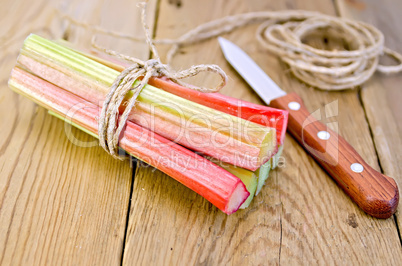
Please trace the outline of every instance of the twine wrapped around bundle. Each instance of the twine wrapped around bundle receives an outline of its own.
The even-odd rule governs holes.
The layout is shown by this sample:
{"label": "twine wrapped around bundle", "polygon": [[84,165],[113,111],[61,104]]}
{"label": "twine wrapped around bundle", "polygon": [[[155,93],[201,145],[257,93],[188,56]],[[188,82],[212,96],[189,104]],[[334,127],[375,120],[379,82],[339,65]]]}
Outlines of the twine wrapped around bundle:
{"label": "twine wrapped around bundle", "polygon": [[[166,56],[168,64],[181,47],[203,41],[251,24],[262,23],[258,28],[256,36],[261,45],[278,56],[282,60],[288,64],[292,73],[303,82],[323,90],[336,90],[351,89],[362,84],[370,78],[376,70],[382,73],[396,73],[402,71],[402,55],[384,46],[384,35],[372,25],[344,18],[330,16],[315,12],[299,10],[264,12],[254,12],[230,16],[226,17],[203,24],[191,30],[177,39],[152,40],[145,20],[146,3],[141,3],[142,11],[142,22],[145,34],[145,40],[148,44],[155,58],[147,61],[132,58],[98,46],[93,40],[93,46],[99,50],[126,60],[130,61],[134,64],[121,73],[112,86],[103,106],[99,124],[99,134],[101,146],[107,151],[116,157],[119,137],[122,130],[141,90],[152,76],[165,76],[177,83],[186,87],[204,92],[216,92],[225,85],[227,78],[226,74],[216,65],[203,65],[193,66],[186,70],[175,73],[167,65],[162,64],[154,44],[173,45]],[[326,50],[315,48],[304,43],[303,38],[316,32],[326,28],[329,36],[336,32],[334,37],[343,39],[351,50]],[[203,71],[211,72],[219,74],[222,80],[221,84],[214,89],[201,88],[183,83],[180,79],[194,76]],[[135,41],[144,41],[144,39],[128,35],[106,30],[102,28],[78,21],[68,16],[63,16],[73,24],[89,29],[94,32]],[[116,122],[118,115],[118,109],[129,90],[135,91],[124,112],[116,130]],[[392,66],[379,65],[379,57],[384,54],[398,60],[398,65]],[[133,89],[134,82],[141,77],[143,78]]]}
{"label": "twine wrapped around bundle", "polygon": [[[139,95],[142,90],[147,84],[150,78],[156,76],[164,76],[180,85],[185,86],[191,89],[203,92],[216,92],[226,85],[227,79],[225,72],[218,65],[197,65],[181,71],[177,72],[172,71],[167,65],[162,64],[155,46],[152,41],[146,21],[146,3],[140,3],[139,5],[142,9],[141,18],[146,40],[155,58],[145,61],[118,53],[112,50],[106,49],[97,45],[94,37],[91,44],[96,48],[106,53],[134,63],[124,70],[116,79],[113,83],[104,101],[99,119],[99,127],[98,132],[100,144],[104,149],[114,157],[120,159],[125,159],[118,155],[118,144],[120,136],[126,124],[129,115],[136,102]],[[218,74],[221,78],[221,83],[215,88],[206,88],[194,86],[180,81],[180,79],[192,77],[202,72],[209,72]],[[124,111],[119,120],[118,127],[116,126],[119,115],[119,108],[123,101],[126,95],[129,91],[133,92],[133,96],[129,99]],[[135,86],[133,83],[142,78]]]}

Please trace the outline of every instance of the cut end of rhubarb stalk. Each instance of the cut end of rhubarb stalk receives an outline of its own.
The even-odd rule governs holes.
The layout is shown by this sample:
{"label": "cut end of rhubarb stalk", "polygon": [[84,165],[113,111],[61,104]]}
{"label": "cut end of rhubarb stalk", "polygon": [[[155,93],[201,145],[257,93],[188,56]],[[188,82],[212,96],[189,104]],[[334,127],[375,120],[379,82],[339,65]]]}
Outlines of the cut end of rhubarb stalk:
{"label": "cut end of rhubarb stalk", "polygon": [[240,207],[245,201],[249,196],[250,194],[247,190],[244,184],[240,181],[238,186],[235,189],[231,196],[227,205],[227,208],[223,211],[227,214],[231,214],[237,211]]}
{"label": "cut end of rhubarb stalk", "polygon": [[252,177],[249,183],[247,184],[245,184],[250,194],[246,201],[240,206],[240,209],[246,209],[251,203],[254,197],[257,187],[258,180],[256,175],[253,173],[252,172]]}
{"label": "cut end of rhubarb stalk", "polygon": [[244,209],[248,207],[252,201],[254,197],[257,187],[257,175],[253,172],[243,168],[221,162],[219,162],[219,166],[223,168],[237,177],[243,182],[246,187],[246,188],[250,194],[246,201],[240,206],[240,209]]}

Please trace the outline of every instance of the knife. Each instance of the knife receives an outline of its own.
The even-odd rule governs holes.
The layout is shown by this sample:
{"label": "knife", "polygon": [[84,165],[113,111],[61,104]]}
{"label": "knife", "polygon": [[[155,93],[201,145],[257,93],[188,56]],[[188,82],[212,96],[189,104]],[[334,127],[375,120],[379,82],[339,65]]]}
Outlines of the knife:
{"label": "knife", "polygon": [[305,107],[301,98],[295,93],[288,94],[284,91],[240,48],[226,39],[219,37],[219,42],[224,55],[227,60],[233,67],[266,103],[272,107],[289,111],[288,131],[336,182],[355,203],[368,214],[377,218],[389,218],[396,210],[399,200],[399,191],[395,180],[378,172],[368,165],[349,143],[335,132],[314,118]]}

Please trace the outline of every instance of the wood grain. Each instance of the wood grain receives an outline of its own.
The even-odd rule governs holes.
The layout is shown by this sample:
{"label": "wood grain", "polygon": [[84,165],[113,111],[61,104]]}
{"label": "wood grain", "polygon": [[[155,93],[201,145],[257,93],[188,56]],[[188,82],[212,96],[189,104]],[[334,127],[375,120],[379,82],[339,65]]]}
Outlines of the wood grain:
{"label": "wood grain", "polygon": [[[371,126],[371,130],[382,171],[386,174],[394,178],[401,188],[402,180],[402,120],[400,116],[402,109],[401,101],[402,97],[402,91],[400,87],[402,83],[402,74],[387,75],[376,74],[371,80],[362,86],[360,95],[365,111],[368,120]],[[401,53],[402,33],[401,25],[402,21],[400,13],[395,10],[402,10],[402,2],[397,0],[375,1],[368,0],[358,1],[360,9],[349,2],[351,1],[338,0],[336,2],[341,16],[361,20],[372,24],[381,30],[385,37],[385,45]],[[399,228],[402,228],[402,212],[397,210],[396,215]],[[387,64],[393,64],[392,60],[380,60]]]}
{"label": "wood grain", "polygon": [[[275,99],[269,104],[273,107],[289,111],[289,116],[288,131],[310,155],[312,155],[320,166],[325,169],[328,173],[354,202],[367,213],[372,216],[378,218],[389,218],[395,213],[399,200],[399,192],[395,180],[380,173],[369,166],[346,140],[336,132],[316,119],[306,108],[302,99],[295,93],[291,93]],[[359,164],[362,168],[361,172],[355,172],[352,168],[352,164]],[[319,133],[328,134],[328,139],[326,135],[320,138]],[[291,104],[298,104],[295,109]]]}
{"label": "wood grain", "polygon": [[[139,167],[136,174],[123,263],[128,264],[134,261],[138,264],[258,264],[301,263],[366,264],[396,264],[402,260],[402,253],[394,220],[377,220],[367,215],[357,207],[292,138],[287,137],[284,154],[284,163],[281,168],[273,172],[266,185],[248,209],[229,216],[219,212],[199,196],[152,168]],[[354,147],[371,166],[378,170],[377,159],[364,111],[356,91],[332,93],[319,91],[305,86],[288,73],[287,67],[259,46],[254,37],[255,25],[224,36],[243,48],[284,90],[297,92],[304,98],[308,109],[312,111],[321,111],[323,124],[338,125],[340,134]],[[177,37],[201,23],[230,14],[261,10],[302,9],[316,10],[329,14],[336,14],[331,1],[211,1],[201,1],[161,1],[156,34],[158,38]],[[253,102],[262,103],[252,91],[225,61],[215,39],[181,49],[180,53],[174,58],[173,67],[179,69],[200,63],[217,63],[230,75],[229,85],[221,91],[229,95]],[[204,76],[190,81],[197,84],[211,85],[218,81]],[[322,39],[316,41],[312,39],[311,44],[332,47],[339,45],[338,41],[329,39],[326,44]],[[166,54],[166,48],[160,46],[160,54]]]}
{"label": "wood grain", "polygon": [[[62,23],[56,10],[59,9],[73,16],[81,13],[87,18],[95,14],[100,15],[99,7],[104,5],[103,1],[2,1],[2,14],[0,19],[1,45],[0,111],[2,115],[0,137],[0,265],[59,265],[63,264],[76,265],[119,265],[122,257],[126,220],[132,182],[132,171],[128,162],[117,161],[109,156],[99,147],[84,148],[74,145],[66,135],[63,122],[48,115],[45,109],[38,107],[28,100],[12,92],[7,86],[7,79],[14,64],[23,40],[29,33],[33,32],[49,38],[61,38],[64,34],[66,24]],[[79,140],[88,143],[96,140],[84,133],[73,129],[72,135]],[[125,15],[136,13],[133,9],[125,11]]]}

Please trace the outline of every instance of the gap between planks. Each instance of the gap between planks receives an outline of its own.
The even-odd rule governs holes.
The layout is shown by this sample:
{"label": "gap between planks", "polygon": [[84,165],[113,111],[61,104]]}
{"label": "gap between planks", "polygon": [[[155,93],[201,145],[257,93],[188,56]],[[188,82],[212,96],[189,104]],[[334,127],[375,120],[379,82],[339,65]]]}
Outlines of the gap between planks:
{"label": "gap between planks", "polygon": [[129,195],[129,200],[127,212],[126,217],[126,222],[125,227],[123,240],[122,247],[122,251],[120,265],[123,265],[123,261],[125,250],[125,248],[127,233],[129,222],[130,213],[132,200],[133,191],[135,179],[135,175],[138,164],[138,160],[131,156],[130,157],[130,165],[132,168],[132,177],[130,191]]}
{"label": "gap between planks", "polygon": [[[368,120],[368,116],[364,102],[362,98],[362,90],[360,86],[358,89],[358,95],[359,101],[362,107],[365,117],[367,123],[369,128],[369,132],[371,137],[374,149],[376,154],[377,160],[380,169],[380,173],[385,174],[379,155],[379,152],[376,144],[374,140],[374,135],[373,131],[372,126],[369,119]],[[399,238],[401,246],[402,246],[402,240],[399,226],[397,221],[397,217],[396,214],[393,214],[393,220],[395,224],[397,232],[397,234]]]}

